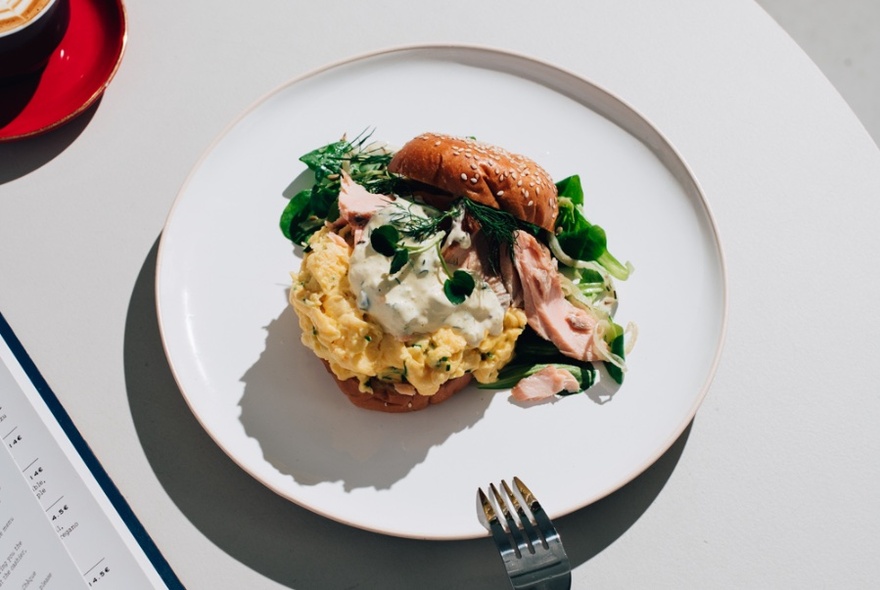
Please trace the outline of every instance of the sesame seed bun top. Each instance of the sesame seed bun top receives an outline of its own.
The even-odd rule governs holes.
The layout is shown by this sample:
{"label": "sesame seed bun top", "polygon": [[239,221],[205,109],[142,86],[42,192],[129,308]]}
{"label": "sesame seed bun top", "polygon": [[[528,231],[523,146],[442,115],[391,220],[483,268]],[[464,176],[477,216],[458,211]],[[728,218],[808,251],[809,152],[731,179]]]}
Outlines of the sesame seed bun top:
{"label": "sesame seed bun top", "polygon": [[553,232],[558,211],[556,187],[548,173],[531,159],[476,140],[433,133],[424,133],[411,140],[396,153],[389,166],[389,171],[435,187],[457,196],[463,196],[481,204],[506,211],[520,219]]}

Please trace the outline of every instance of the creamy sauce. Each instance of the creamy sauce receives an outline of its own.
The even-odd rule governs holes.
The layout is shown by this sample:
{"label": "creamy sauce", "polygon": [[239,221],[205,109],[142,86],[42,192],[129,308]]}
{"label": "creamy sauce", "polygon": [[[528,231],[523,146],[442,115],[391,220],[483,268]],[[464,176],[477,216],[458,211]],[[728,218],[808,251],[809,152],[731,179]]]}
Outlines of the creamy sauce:
{"label": "creamy sauce", "polygon": [[[476,346],[488,335],[497,335],[502,332],[505,311],[494,292],[486,282],[478,279],[474,291],[459,305],[452,304],[444,294],[443,285],[447,277],[436,244],[444,237],[442,233],[431,236],[424,244],[406,243],[410,246],[423,246],[424,250],[410,255],[409,263],[395,275],[389,276],[391,259],[373,250],[368,236],[373,229],[389,223],[396,207],[392,205],[377,211],[366,226],[361,242],[355,245],[350,264],[349,279],[352,290],[357,296],[358,306],[379,322],[387,332],[397,336],[429,334],[446,325],[458,330],[470,346]],[[470,240],[469,235],[459,229],[446,239],[460,240],[462,247],[468,247]],[[428,217],[424,207],[414,204],[408,210],[413,214]]]}

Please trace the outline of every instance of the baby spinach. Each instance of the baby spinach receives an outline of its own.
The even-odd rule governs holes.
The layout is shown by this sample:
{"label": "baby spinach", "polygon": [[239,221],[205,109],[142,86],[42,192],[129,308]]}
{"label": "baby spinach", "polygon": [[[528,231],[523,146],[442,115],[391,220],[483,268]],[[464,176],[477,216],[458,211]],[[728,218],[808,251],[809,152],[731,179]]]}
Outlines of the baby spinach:
{"label": "baby spinach", "polygon": [[559,210],[556,222],[556,235],[560,246],[565,253],[575,259],[586,261],[595,261],[604,267],[614,277],[621,280],[628,279],[630,269],[625,265],[620,263],[607,249],[607,239],[604,229],[588,221],[582,213],[584,198],[582,184],[578,175],[574,175],[557,182],[558,202]]}

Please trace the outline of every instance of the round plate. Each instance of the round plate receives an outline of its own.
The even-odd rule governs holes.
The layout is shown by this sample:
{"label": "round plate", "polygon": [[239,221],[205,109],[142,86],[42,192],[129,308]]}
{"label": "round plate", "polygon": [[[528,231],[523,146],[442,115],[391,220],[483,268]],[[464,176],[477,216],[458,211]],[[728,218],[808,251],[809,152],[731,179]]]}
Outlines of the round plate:
{"label": "round plate", "polygon": [[91,106],[102,94],[114,75],[121,61],[126,41],[126,20],[124,7],[121,0],[70,0],[70,20],[65,35],[44,69],[40,74],[0,84],[0,141],[16,140],[45,132],[71,120]]}
{"label": "round plate", "polygon": [[[477,47],[443,46],[394,49],[336,64],[288,83],[253,105],[223,133],[194,168],[177,198],[162,235],[157,266],[157,302],[161,330],[171,368],[192,411],[212,438],[236,463],[278,494],[329,518],[372,531],[413,538],[460,539],[485,535],[475,512],[476,487],[517,475],[525,481],[553,517],[569,513],[614,491],[648,468],[683,432],[707,391],[720,351],[726,316],[726,288],[723,258],[711,214],[698,185],[677,153],[654,127],[614,96],[577,76],[527,57]],[[524,408],[512,402],[508,393],[469,389],[445,403],[414,414],[394,415],[364,411],[349,403],[311,352],[302,345],[296,316],[286,303],[291,271],[298,270],[301,258],[277,227],[292,181],[306,168],[296,159],[311,149],[370,128],[375,138],[399,145],[425,130],[472,136],[533,157],[556,179],[578,172],[585,185],[587,217],[606,228],[612,253],[635,264],[635,274],[620,285],[619,322],[636,321],[640,334],[622,388],[598,387],[588,393]]]}

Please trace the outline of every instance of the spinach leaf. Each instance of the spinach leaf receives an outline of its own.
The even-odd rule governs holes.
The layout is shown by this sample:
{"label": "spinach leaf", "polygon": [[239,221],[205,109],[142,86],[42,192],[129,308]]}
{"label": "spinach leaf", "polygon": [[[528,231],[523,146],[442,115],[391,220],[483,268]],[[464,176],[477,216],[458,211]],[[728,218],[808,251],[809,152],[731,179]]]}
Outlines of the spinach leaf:
{"label": "spinach leaf", "polygon": [[613,276],[621,280],[628,278],[630,269],[621,263],[607,250],[607,239],[604,229],[597,225],[590,223],[584,216],[581,210],[584,198],[583,191],[579,176],[575,175],[562,180],[557,185],[559,210],[556,222],[556,237],[563,251],[572,258],[585,261],[595,261],[603,266]]}
{"label": "spinach leaf", "polygon": [[304,246],[312,234],[323,225],[323,220],[313,213],[311,205],[311,190],[304,190],[296,194],[288,203],[282,213],[280,221],[280,228],[285,237],[298,244]]}

